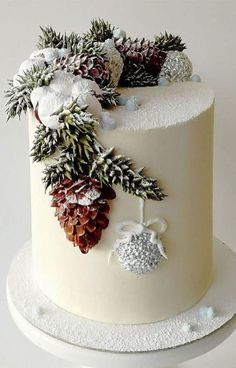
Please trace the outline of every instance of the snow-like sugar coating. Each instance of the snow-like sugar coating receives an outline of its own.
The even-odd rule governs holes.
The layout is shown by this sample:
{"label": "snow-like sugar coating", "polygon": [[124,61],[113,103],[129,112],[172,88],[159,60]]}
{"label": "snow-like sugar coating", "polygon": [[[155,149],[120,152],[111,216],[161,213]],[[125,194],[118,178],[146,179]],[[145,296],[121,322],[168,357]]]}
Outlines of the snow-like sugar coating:
{"label": "snow-like sugar coating", "polygon": [[171,83],[167,86],[141,87],[131,88],[120,88],[119,91],[122,95],[123,98],[134,96],[140,101],[140,105],[138,109],[134,111],[127,111],[126,106],[119,106],[112,110],[111,114],[117,123],[117,129],[124,130],[142,130],[165,127],[172,126],[177,124],[186,122],[191,119],[197,116],[208,109],[214,101],[214,93],[212,89],[205,84],[188,81],[189,82],[175,82]]}

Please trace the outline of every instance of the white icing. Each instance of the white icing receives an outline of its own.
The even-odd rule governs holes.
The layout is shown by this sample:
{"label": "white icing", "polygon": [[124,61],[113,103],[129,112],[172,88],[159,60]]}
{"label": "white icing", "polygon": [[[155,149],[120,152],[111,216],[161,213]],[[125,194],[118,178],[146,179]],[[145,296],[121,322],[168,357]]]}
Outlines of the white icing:
{"label": "white icing", "polygon": [[157,86],[153,87],[119,88],[119,91],[122,95],[123,99],[126,97],[136,96],[142,105],[135,111],[128,111],[122,106],[118,106],[112,110],[112,114],[117,123],[117,129],[124,130],[143,130],[152,129],[160,127],[167,127],[183,123],[197,116],[208,109],[212,104],[214,100],[214,91],[204,83],[186,82],[179,82],[177,83],[172,83],[165,87]]}

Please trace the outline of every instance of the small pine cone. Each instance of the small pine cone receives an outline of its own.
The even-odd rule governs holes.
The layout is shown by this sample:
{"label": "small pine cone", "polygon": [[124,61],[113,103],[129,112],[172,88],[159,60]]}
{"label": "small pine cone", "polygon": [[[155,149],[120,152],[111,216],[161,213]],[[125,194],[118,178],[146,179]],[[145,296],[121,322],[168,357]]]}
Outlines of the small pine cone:
{"label": "small pine cone", "polygon": [[155,42],[144,39],[139,40],[139,39],[132,40],[131,38],[120,38],[115,43],[116,47],[121,54],[123,58],[124,62],[124,67],[120,82],[121,85],[128,85],[126,78],[126,74],[132,73],[132,71],[136,72],[141,66],[143,71],[147,72],[156,77],[157,77],[164,63],[166,56],[166,52],[162,51],[155,44]]}
{"label": "small pine cone", "polygon": [[116,195],[114,191],[111,187],[102,185],[98,180],[86,176],[82,176],[76,181],[66,179],[55,185],[50,193],[52,200],[51,206],[56,208],[56,215],[62,228],[64,228],[67,238],[74,243],[74,246],[78,246],[82,253],[86,254],[93,247],[99,242],[102,234],[102,230],[108,227],[109,221],[107,216],[110,209],[108,201],[114,199]]}
{"label": "small pine cone", "polygon": [[94,81],[101,86],[102,85],[108,85],[110,80],[109,64],[107,60],[100,55],[94,55],[79,54],[75,55],[69,55],[61,59],[57,59],[55,62],[56,69],[62,70],[73,73],[75,75],[80,75],[85,78],[87,78]]}

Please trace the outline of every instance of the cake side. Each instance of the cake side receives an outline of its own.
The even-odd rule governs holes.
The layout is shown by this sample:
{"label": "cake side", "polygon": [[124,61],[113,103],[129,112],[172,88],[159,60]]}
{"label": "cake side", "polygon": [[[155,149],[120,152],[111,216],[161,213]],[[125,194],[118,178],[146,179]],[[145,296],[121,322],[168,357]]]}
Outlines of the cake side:
{"label": "cake side", "polygon": [[[168,194],[164,202],[146,201],[145,210],[145,218],[150,220],[159,216],[168,220],[168,228],[163,237],[168,259],[159,264],[155,271],[140,276],[126,271],[121,268],[115,255],[109,260],[114,245],[118,237],[117,224],[124,221],[140,221],[140,199],[125,193],[117,187],[116,190],[117,196],[111,209],[109,229],[105,230],[101,241],[85,257],[74,248],[70,247],[62,232],[58,231],[58,224],[43,185],[40,181],[42,168],[40,164],[31,166],[32,215],[33,261],[36,279],[44,293],[58,305],[76,314],[96,320],[114,323],[147,323],[165,319],[186,310],[199,300],[208,288],[212,275],[212,162],[213,104],[209,109],[183,124],[171,126],[165,129],[161,128],[133,131],[98,131],[101,142],[108,141],[119,150],[134,158],[136,162],[147,167],[148,175],[160,175],[162,185]],[[30,115],[29,123],[31,140],[37,123],[34,117]]]}

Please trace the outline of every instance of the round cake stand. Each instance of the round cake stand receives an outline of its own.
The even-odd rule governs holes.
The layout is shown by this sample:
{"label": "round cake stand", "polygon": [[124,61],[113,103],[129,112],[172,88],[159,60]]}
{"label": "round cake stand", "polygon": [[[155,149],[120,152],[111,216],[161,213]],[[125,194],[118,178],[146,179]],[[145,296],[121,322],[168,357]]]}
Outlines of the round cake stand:
{"label": "round cake stand", "polygon": [[[123,352],[111,352],[81,347],[54,337],[31,324],[19,311],[11,297],[11,286],[8,282],[7,287],[7,295],[9,310],[16,324],[23,334],[37,346],[58,357],[68,362],[74,363],[76,367],[111,368],[155,368],[172,367],[180,363],[197,357],[206,353],[216,347],[228,337],[234,330],[236,326],[236,315],[232,318],[220,328],[205,337],[190,343],[174,348],[156,351],[127,353]],[[235,267],[232,267],[231,275],[233,280],[235,280]],[[225,263],[223,258],[224,267],[230,266]],[[233,260],[236,256],[231,251]],[[12,268],[10,272],[15,272]]]}

